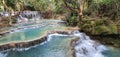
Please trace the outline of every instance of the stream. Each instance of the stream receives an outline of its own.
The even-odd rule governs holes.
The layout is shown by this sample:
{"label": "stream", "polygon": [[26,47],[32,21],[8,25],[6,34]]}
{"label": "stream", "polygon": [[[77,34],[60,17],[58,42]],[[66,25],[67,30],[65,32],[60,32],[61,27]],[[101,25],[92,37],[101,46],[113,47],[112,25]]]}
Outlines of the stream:
{"label": "stream", "polygon": [[[71,51],[70,43],[72,39],[79,38],[79,40],[75,42],[73,46],[72,47],[74,48],[75,52],[75,57],[120,57],[120,49],[119,49],[112,47],[103,45],[97,42],[90,39],[90,37],[85,34],[85,33],[77,31],[76,29],[75,31],[71,32],[73,33],[69,35],[65,34],[57,34],[59,33],[48,34],[47,39],[45,42],[39,44],[32,47],[27,48],[29,49],[23,48],[22,48],[23,50],[16,49],[18,50],[12,50],[12,49],[5,52],[1,52],[0,55],[0,57],[72,57],[71,54],[74,51]],[[0,44],[2,45],[13,42],[17,43],[20,42],[24,42],[32,40],[37,39],[41,36],[45,34],[45,32],[47,32],[53,30],[67,30],[67,28],[69,28],[64,25],[59,23],[59,22],[63,22],[64,21],[56,20],[41,20],[40,22],[36,24],[31,24],[23,25],[20,27],[25,27],[19,30],[15,30],[8,34],[0,38]]]}

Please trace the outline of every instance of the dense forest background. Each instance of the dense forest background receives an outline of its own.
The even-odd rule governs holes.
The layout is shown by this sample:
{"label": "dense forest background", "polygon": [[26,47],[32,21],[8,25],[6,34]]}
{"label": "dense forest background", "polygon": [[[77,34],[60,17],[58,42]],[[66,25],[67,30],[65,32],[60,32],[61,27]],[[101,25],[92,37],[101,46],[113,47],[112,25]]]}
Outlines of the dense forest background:
{"label": "dense forest background", "polygon": [[[67,22],[65,23],[70,26],[77,26],[82,30],[85,32],[92,34],[116,34],[120,33],[120,28],[119,30],[120,24],[120,0],[0,0],[0,11],[3,12],[17,12],[29,10],[30,11],[40,11],[42,15],[43,18],[46,19],[57,19],[59,18]],[[7,24],[2,21],[5,21],[6,23],[6,20],[8,24],[10,24],[14,23],[12,19],[14,19],[11,16],[7,18],[1,17],[0,20],[2,20],[0,24],[1,25]]]}

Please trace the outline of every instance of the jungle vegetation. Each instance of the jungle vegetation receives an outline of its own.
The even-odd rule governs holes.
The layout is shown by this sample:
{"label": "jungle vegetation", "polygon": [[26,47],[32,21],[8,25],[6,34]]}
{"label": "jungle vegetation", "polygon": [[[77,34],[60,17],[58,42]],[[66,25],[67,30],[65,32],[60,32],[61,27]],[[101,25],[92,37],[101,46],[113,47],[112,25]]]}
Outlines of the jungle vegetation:
{"label": "jungle vegetation", "polygon": [[[86,32],[93,34],[116,34],[120,33],[118,28],[120,24],[120,0],[0,0],[0,11],[3,12],[3,11],[10,12],[23,11],[27,10],[34,11],[40,11],[43,16],[43,18],[50,19],[57,19],[58,17],[67,22],[65,23],[70,26],[78,26],[80,29],[85,31]],[[8,24],[12,25],[12,20],[11,15],[8,19],[7,17]],[[1,20],[3,19],[1,18],[0,18]]]}

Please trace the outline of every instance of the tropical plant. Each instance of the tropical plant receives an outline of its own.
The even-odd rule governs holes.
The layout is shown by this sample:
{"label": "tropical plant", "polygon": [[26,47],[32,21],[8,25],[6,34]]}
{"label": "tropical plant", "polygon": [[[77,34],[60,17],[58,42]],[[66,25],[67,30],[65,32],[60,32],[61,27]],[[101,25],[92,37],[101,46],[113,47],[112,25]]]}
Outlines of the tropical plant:
{"label": "tropical plant", "polygon": [[79,26],[80,26],[82,17],[83,15],[84,8],[86,0],[63,0],[64,3],[66,7],[72,11],[72,12],[76,12],[78,16],[78,22],[79,20],[78,25]]}

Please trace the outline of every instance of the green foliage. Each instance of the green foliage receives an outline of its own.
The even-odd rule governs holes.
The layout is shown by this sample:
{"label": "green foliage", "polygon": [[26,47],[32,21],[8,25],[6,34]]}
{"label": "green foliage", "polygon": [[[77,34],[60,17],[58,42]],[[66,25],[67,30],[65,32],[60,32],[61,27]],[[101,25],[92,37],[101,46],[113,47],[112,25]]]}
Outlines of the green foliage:
{"label": "green foliage", "polygon": [[49,3],[51,3],[47,0],[35,0],[33,1],[29,0],[29,3],[34,6],[35,10],[47,11],[46,10],[48,6],[49,8]]}
{"label": "green foliage", "polygon": [[105,26],[101,25],[103,26],[96,26],[94,30],[95,30],[94,34],[108,34],[110,30]]}
{"label": "green foliage", "polygon": [[61,14],[66,12],[65,8],[63,7],[56,6],[55,10],[54,10],[56,14]]}
{"label": "green foliage", "polygon": [[81,26],[83,27],[81,27],[85,32],[89,33],[94,34],[116,34],[117,32],[117,27],[115,23],[110,20],[105,18],[106,19],[97,19],[93,21],[92,21],[89,19],[84,19]]}
{"label": "green foliage", "polygon": [[68,5],[72,8],[77,9],[78,9],[80,5],[78,4],[80,4],[79,0],[75,1],[77,0],[67,0]]}
{"label": "green foliage", "polygon": [[95,30],[94,34],[116,34],[117,33],[117,29],[116,25],[112,25],[112,24],[108,26],[101,25],[103,26],[98,25],[100,26],[96,26],[94,30]]}
{"label": "green foliage", "polygon": [[71,15],[66,21],[68,25],[72,26],[76,26],[78,22],[77,19],[77,15],[73,13],[72,15],[71,13]]}
{"label": "green foliage", "polygon": [[116,16],[119,16],[120,12],[119,9],[120,11],[120,0],[90,0],[93,2],[89,3],[87,10],[86,11],[86,12],[90,12],[92,16],[93,15],[101,17],[108,17],[113,20],[114,20],[118,17]]}
{"label": "green foliage", "polygon": [[7,6],[12,8],[15,9],[15,3],[14,2],[16,1],[12,0],[5,0]]}
{"label": "green foliage", "polygon": [[3,11],[1,7],[0,9],[0,12]]}
{"label": "green foliage", "polygon": [[116,34],[117,32],[117,28],[116,24],[112,24],[108,26],[110,27],[109,28],[111,33],[109,34]]}

